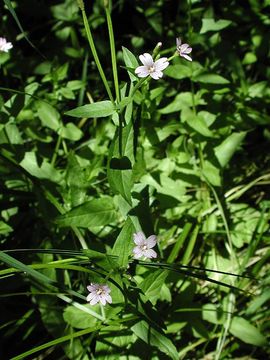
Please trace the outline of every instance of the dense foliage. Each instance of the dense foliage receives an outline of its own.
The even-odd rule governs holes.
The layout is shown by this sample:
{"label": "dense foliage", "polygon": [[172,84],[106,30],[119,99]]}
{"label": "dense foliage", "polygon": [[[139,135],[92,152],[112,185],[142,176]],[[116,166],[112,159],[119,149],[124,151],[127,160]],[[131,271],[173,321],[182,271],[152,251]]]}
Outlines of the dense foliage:
{"label": "dense foliage", "polygon": [[[270,1],[130,0],[85,2],[72,0],[45,1],[3,0],[0,9],[0,36],[12,42],[14,48],[0,52],[0,198],[1,324],[1,359],[132,359],[265,359],[269,357],[269,261],[270,254],[269,219],[270,211],[269,190],[270,176],[269,67]],[[161,79],[138,78],[134,70],[141,65],[139,56],[145,53],[153,54],[153,58],[166,57],[170,60]],[[134,235],[141,231],[148,237],[155,234],[158,239],[148,238],[136,251],[140,254],[153,248],[158,257],[134,259]],[[192,47],[192,62],[185,59],[176,49],[176,37]],[[105,305],[89,303],[97,293],[112,302]]]}

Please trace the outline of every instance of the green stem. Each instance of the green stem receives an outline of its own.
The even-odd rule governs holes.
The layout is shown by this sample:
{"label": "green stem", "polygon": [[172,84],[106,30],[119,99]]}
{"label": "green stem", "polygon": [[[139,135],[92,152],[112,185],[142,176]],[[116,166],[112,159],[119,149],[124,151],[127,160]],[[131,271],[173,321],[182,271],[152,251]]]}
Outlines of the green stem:
{"label": "green stem", "polygon": [[113,104],[114,102],[114,100],[109,86],[98,56],[95,46],[94,42],[90,28],[89,24],[84,8],[81,8],[83,19],[84,24],[88,40],[95,62],[99,72],[101,78],[106,89],[108,95]]}
{"label": "green stem", "polygon": [[108,28],[110,45],[111,55],[112,66],[114,82],[115,91],[116,99],[119,104],[120,101],[120,95],[118,78],[117,65],[116,55],[115,46],[114,35],[113,28],[110,11],[108,6],[106,6],[105,9],[107,24]]}

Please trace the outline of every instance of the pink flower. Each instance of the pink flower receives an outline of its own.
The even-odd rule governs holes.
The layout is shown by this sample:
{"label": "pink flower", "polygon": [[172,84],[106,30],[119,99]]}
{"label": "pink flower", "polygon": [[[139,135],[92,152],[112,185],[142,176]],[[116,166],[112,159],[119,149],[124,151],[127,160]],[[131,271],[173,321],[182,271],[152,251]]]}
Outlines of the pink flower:
{"label": "pink flower", "polygon": [[112,299],[110,295],[109,294],[111,291],[111,289],[106,285],[97,284],[91,283],[87,288],[90,293],[88,294],[87,299],[90,303],[90,305],[94,305],[98,303],[98,302],[102,304],[102,305],[106,305],[107,301],[108,303],[112,303]]}
{"label": "pink flower", "polygon": [[176,38],[176,45],[177,51],[181,57],[183,57],[188,60],[191,61],[192,61],[192,58],[188,55],[187,54],[191,53],[192,49],[189,45],[190,44],[181,44],[181,40],[180,38]]}
{"label": "pink flower", "polygon": [[152,56],[148,53],[143,53],[145,54],[139,56],[139,58],[143,64],[143,66],[140,66],[135,69],[135,72],[138,76],[139,77],[143,78],[148,76],[149,75],[154,79],[158,79],[162,77],[163,75],[162,69],[163,71],[169,64],[166,57],[163,57],[155,61],[153,60]]}
{"label": "pink flower", "polygon": [[8,52],[13,46],[11,42],[6,42],[8,41],[4,38],[0,37],[0,52]]}
{"label": "pink flower", "polygon": [[144,234],[142,231],[133,234],[134,242],[137,246],[135,246],[133,250],[134,258],[137,259],[142,257],[149,258],[155,258],[157,257],[157,253],[152,249],[156,244],[157,243],[157,239],[155,235],[148,236],[147,240]]}

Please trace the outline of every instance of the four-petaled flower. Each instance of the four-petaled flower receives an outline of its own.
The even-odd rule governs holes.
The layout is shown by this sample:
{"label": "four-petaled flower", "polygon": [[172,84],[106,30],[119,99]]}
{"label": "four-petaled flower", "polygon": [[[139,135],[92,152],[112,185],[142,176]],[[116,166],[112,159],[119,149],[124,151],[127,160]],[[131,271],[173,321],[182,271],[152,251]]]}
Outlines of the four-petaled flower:
{"label": "four-petaled flower", "polygon": [[4,38],[0,37],[0,52],[8,52],[13,46],[11,42],[6,42],[8,41]]}
{"label": "four-petaled flower", "polygon": [[87,288],[90,293],[88,294],[87,299],[90,303],[90,305],[94,305],[98,303],[98,302],[102,304],[102,305],[106,305],[107,301],[108,303],[112,303],[112,299],[110,295],[108,294],[112,291],[111,290],[108,285],[97,284],[91,283]]}
{"label": "four-petaled flower", "polygon": [[140,66],[135,69],[135,72],[138,76],[139,77],[143,78],[148,76],[149,75],[154,79],[158,79],[162,77],[163,75],[162,69],[163,71],[169,64],[166,57],[163,57],[155,61],[153,60],[152,56],[148,53],[143,53],[145,54],[139,56],[139,58],[143,64],[143,66]]}
{"label": "four-petaled flower", "polygon": [[180,44],[182,43],[180,38],[176,38],[176,45],[177,51],[181,57],[183,57],[188,60],[191,61],[192,61],[192,58],[188,55],[186,54],[190,54],[192,50],[192,48],[188,45],[190,44]]}
{"label": "four-petaled flower", "polygon": [[155,235],[152,235],[147,238],[145,236],[143,232],[139,231],[139,232],[133,234],[134,241],[136,245],[133,250],[134,258],[137,259],[142,257],[149,258],[155,258],[157,257],[157,253],[152,249],[156,244],[157,243],[157,239]]}

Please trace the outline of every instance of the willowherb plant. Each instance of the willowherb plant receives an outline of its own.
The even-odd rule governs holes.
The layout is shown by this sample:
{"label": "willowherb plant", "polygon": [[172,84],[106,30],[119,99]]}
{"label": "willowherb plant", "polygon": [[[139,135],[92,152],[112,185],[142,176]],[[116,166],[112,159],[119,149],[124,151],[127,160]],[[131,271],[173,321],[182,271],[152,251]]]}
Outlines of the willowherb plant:
{"label": "willowherb plant", "polygon": [[[59,344],[66,357],[72,359],[121,359],[125,357],[157,359],[165,357],[173,359],[210,357],[216,360],[247,355],[239,352],[241,341],[261,349],[268,342],[262,333],[264,321],[258,312],[259,304],[263,304],[269,296],[263,290],[258,301],[253,302],[249,292],[262,290],[254,282],[269,257],[256,252],[260,243],[267,248],[269,206],[265,202],[260,211],[236,200],[258,185],[262,187],[269,181],[269,174],[262,174],[247,184],[239,180],[238,163],[233,172],[229,162],[255,124],[249,128],[246,122],[252,112],[256,97],[262,102],[267,95],[266,84],[261,80],[248,90],[247,82],[260,76],[254,73],[247,81],[232,46],[220,41],[223,29],[228,30],[235,21],[209,19],[212,7],[203,19],[200,33],[193,35],[191,23],[193,15],[199,23],[204,14],[191,11],[192,2],[188,2],[187,33],[178,25],[168,32],[168,36],[151,51],[146,40],[132,52],[125,47],[117,51],[111,13],[124,6],[124,2],[97,1],[90,4],[94,11],[88,16],[89,7],[81,0],[74,3],[67,0],[51,7],[56,22],[50,35],[55,34],[58,43],[62,41],[64,58],[70,54],[69,60],[61,67],[56,59],[50,69],[47,60],[40,64],[39,59],[31,77],[27,72],[26,86],[22,93],[16,89],[8,101],[0,97],[0,170],[3,174],[0,184],[7,192],[1,212],[0,235],[12,241],[16,238],[8,224],[13,215],[17,224],[32,220],[35,248],[16,249],[16,254],[39,255],[32,264],[26,266],[23,259],[17,260],[7,252],[0,252],[0,260],[9,266],[0,271],[3,278],[21,273],[27,290],[27,304],[33,299],[35,315],[44,326],[45,340],[49,335],[54,339],[14,358],[19,359]],[[130,2],[132,9],[149,20],[149,29],[159,29],[153,17],[167,1]],[[5,75],[13,67],[10,55],[2,54]],[[0,52],[8,52],[13,45],[0,37]],[[187,43],[183,43],[178,34],[184,34],[196,50],[196,57],[191,58],[192,47]],[[104,23],[108,31],[108,40],[102,42],[99,32]],[[83,57],[81,80],[73,80]],[[77,27],[80,11],[84,28],[79,37]],[[260,40],[252,28],[253,41],[241,43],[255,45]],[[91,54],[79,42],[86,36]],[[226,59],[226,70],[219,64],[221,53]],[[138,25],[136,39],[143,39],[143,32]],[[104,68],[109,62],[100,55],[110,55],[111,66]],[[250,101],[249,111],[243,113],[246,101]],[[236,92],[231,92],[231,85],[240,84]],[[245,56],[247,62],[253,60],[250,51]],[[9,174],[5,167],[7,163],[12,170]],[[201,50],[213,47],[207,54]],[[149,7],[149,11],[143,12],[142,6]],[[20,77],[15,71],[16,85]],[[11,205],[5,209],[8,198]],[[200,54],[206,57],[200,62]]]}

